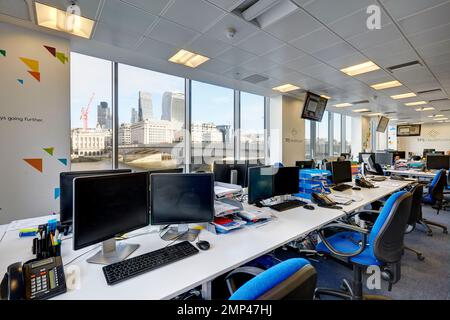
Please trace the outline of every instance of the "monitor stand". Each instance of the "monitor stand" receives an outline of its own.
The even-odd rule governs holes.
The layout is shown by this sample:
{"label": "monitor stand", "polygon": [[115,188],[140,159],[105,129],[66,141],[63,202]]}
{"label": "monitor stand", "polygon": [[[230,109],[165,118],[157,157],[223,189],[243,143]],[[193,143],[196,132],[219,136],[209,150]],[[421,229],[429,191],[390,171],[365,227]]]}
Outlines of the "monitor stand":
{"label": "monitor stand", "polygon": [[120,243],[116,245],[116,241],[114,237],[103,242],[102,243],[102,250],[93,256],[87,259],[88,263],[108,265],[114,263],[119,262],[125,259],[136,250],[139,248],[139,244],[126,244]]}
{"label": "monitor stand", "polygon": [[193,229],[189,229],[188,225],[186,224],[180,224],[176,227],[170,227],[161,237],[163,240],[168,241],[172,241],[176,240],[194,242],[200,232],[200,230]]}

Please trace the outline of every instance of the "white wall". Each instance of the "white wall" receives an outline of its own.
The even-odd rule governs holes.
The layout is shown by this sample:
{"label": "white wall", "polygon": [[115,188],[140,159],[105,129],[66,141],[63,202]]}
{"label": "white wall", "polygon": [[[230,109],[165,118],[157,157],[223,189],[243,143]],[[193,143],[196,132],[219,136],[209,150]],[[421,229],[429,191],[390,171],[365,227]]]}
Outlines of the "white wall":
{"label": "white wall", "polygon": [[450,151],[450,123],[433,123],[429,124],[423,124],[421,127],[421,135],[412,137],[397,137],[397,149],[402,151],[411,152],[418,154],[422,154],[424,149],[435,149],[438,151]]}
{"label": "white wall", "polygon": [[282,161],[285,166],[294,166],[296,161],[305,160],[305,120],[301,118],[304,103],[304,99],[300,99],[284,96],[283,99],[282,118],[283,123],[282,132],[282,148],[283,154]]}
{"label": "white wall", "polygon": [[[0,50],[6,50],[6,56],[0,55],[0,146],[1,150],[0,163],[0,225],[16,219],[49,214],[59,211],[59,200],[55,195],[55,188],[59,188],[59,172],[68,170],[70,165],[70,64],[67,60],[64,64],[49,52],[43,45],[52,47],[68,56],[70,51],[68,41],[63,39],[6,24],[0,22]],[[39,61],[40,82],[27,73],[31,69],[18,58],[22,57]],[[23,160],[24,159],[42,159],[42,173]],[[54,148],[53,157],[42,148]],[[62,162],[57,159],[67,159],[67,166]],[[24,80],[23,84],[19,83],[18,79]]]}
{"label": "white wall", "polygon": [[351,149],[353,157],[357,156],[359,152],[363,151],[362,150],[362,128],[361,117],[351,117]]}

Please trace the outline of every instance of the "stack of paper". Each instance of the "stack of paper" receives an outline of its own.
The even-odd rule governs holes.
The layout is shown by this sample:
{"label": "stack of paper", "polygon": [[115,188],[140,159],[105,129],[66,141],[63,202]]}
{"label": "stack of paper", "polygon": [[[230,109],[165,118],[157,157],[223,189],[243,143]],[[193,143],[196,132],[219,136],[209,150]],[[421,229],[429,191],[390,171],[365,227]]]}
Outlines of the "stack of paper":
{"label": "stack of paper", "polygon": [[240,185],[236,185],[218,182],[215,182],[214,191],[217,199],[226,197],[227,198],[236,196],[242,194],[242,188]]}

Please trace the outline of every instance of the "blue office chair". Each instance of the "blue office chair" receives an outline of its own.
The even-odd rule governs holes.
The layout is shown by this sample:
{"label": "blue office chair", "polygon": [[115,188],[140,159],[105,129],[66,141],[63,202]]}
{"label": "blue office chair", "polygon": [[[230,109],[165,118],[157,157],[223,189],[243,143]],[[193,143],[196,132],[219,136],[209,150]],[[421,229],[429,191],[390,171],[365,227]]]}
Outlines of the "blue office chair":
{"label": "blue office chair", "polygon": [[446,170],[440,169],[435,175],[431,183],[428,187],[428,192],[422,199],[422,203],[432,205],[437,211],[437,215],[443,209],[444,199],[444,189],[447,185],[447,181]]}
{"label": "blue office chair", "polygon": [[[321,253],[347,259],[353,266],[353,279],[351,283],[344,278],[343,285],[344,291],[318,288],[315,292],[315,298],[319,298],[323,295],[327,295],[345,299],[380,299],[382,296],[375,296],[363,295],[362,274],[364,268],[375,265],[383,269],[382,275],[383,279],[389,282],[389,292],[392,288],[392,285],[399,281],[401,276],[400,269],[400,263],[404,247],[404,234],[410,213],[412,202],[412,193],[401,191],[390,196],[380,213],[370,232],[357,226],[339,223],[332,223],[319,230],[319,236],[322,241],[316,246],[316,250]],[[348,231],[339,232],[327,238],[323,232],[330,228],[341,228]]]}
{"label": "blue office chair", "polygon": [[[308,260],[300,258],[294,258],[282,262],[266,270],[253,267],[244,267],[238,268],[231,272],[225,279],[231,296],[229,300],[275,300],[286,299],[305,300],[312,299],[316,288],[317,276],[315,268],[310,264]],[[254,277],[236,290],[236,285],[234,279],[239,274],[253,275]]]}
{"label": "blue office chair", "polygon": [[275,163],[274,163],[273,167],[278,168],[283,168],[284,166],[282,162],[277,162]]}

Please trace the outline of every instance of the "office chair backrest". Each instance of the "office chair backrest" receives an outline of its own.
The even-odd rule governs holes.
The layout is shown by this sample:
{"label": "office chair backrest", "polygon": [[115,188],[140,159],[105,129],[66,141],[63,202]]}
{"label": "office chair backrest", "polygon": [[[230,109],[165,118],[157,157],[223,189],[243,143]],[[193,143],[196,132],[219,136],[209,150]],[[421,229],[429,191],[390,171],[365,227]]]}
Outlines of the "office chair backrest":
{"label": "office chair backrest", "polygon": [[447,181],[446,170],[442,169],[437,172],[430,185],[429,188],[428,192],[434,200],[442,200],[444,196],[443,195],[444,188],[445,188],[447,184],[446,179]]}
{"label": "office chair backrest", "polygon": [[316,287],[317,275],[315,268],[306,259],[298,258],[294,258],[282,262],[259,274],[247,282],[236,291],[230,298],[230,300],[278,300],[283,299],[294,300],[305,300],[312,299]]}
{"label": "office chair backrest", "polygon": [[412,194],[406,191],[401,191],[390,196],[374,224],[369,236],[369,241],[375,257],[386,264],[399,262],[402,256],[403,248],[404,233],[411,210],[412,200]]}
{"label": "office chair backrest", "polygon": [[421,216],[421,202],[423,195],[423,185],[419,184],[417,184],[409,191],[412,195],[412,199],[411,212],[408,221],[408,225],[414,227],[415,225],[418,221]]}

